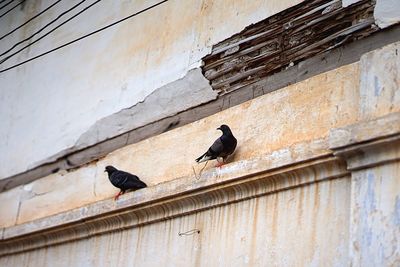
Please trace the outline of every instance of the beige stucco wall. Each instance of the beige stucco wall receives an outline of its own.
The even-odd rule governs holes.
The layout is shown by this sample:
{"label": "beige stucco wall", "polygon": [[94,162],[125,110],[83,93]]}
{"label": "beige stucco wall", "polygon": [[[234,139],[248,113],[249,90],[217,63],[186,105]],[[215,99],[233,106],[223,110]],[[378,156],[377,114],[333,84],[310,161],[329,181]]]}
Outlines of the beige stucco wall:
{"label": "beige stucco wall", "polygon": [[[111,186],[104,172],[104,167],[110,164],[139,175],[150,187],[171,180],[194,175],[192,167],[199,171],[202,166],[195,164],[194,159],[208,148],[211,143],[220,134],[215,130],[222,122],[230,125],[239,141],[239,146],[232,161],[243,162],[262,157],[279,157],[279,153],[291,153],[291,157],[296,157],[296,149],[311,150],[310,154],[324,154],[328,149],[327,137],[330,129],[344,126],[363,120],[381,116],[400,110],[399,93],[396,81],[398,75],[397,68],[392,66],[397,58],[395,54],[398,43],[367,54],[360,62],[345,66],[252,100],[191,124],[115,151],[99,161],[69,172],[60,172],[0,194],[0,200],[8,201],[12,206],[19,207],[17,212],[4,208],[0,209],[2,215],[1,226],[8,226],[22,223],[65,211],[111,197],[119,190]],[[383,85],[383,89],[372,87],[368,80],[370,76],[374,77],[376,86]],[[307,146],[315,143],[319,144],[314,149]],[[214,168],[211,163],[206,169]],[[224,168],[216,172],[224,172]],[[384,58],[384,63],[379,63]]]}
{"label": "beige stucco wall", "polygon": [[[139,123],[132,126],[126,122],[101,129],[100,139],[96,131],[90,131],[92,126],[102,119],[144,101],[156,90],[184,77],[191,70],[201,65],[201,58],[210,52],[213,45],[240,31],[250,24],[264,19],[302,1],[262,0],[251,1],[171,0],[163,4],[107,30],[20,67],[0,74],[0,119],[3,123],[0,132],[0,180],[37,166],[69,151],[80,149],[148,123],[215,98],[211,89],[187,104],[183,104],[191,95],[190,83],[180,90],[187,94],[182,96],[182,103],[168,102],[161,108],[150,109],[135,115],[130,119]],[[159,2],[134,0],[130,1],[102,1],[20,54],[1,65],[2,69],[56,47]],[[79,1],[75,0],[62,2],[21,29],[0,42],[0,52],[4,51],[20,40],[24,39]],[[17,9],[0,20],[0,36],[18,26],[54,2],[49,0],[26,2],[23,9]],[[84,4],[32,39],[36,39],[89,4]],[[172,98],[161,94],[160,98]]]}
{"label": "beige stucco wall", "polygon": [[[397,266],[400,262],[400,230],[399,142],[400,126],[399,42],[365,54],[360,61],[319,75],[260,97],[185,126],[120,149],[97,161],[68,172],[62,171],[1,193],[0,205],[0,254],[0,266],[7,266],[228,266]],[[199,171],[202,165],[195,165],[194,159],[204,151],[219,134],[215,129],[224,122],[230,125],[239,141],[238,148],[230,163],[219,170],[210,164],[197,180],[191,167]],[[118,190],[111,186],[103,170],[108,163],[137,174],[148,184],[149,188],[124,195],[117,202],[110,199]],[[199,228],[200,232],[179,237],[179,233]]]}
{"label": "beige stucco wall", "polygon": [[[223,123],[230,125],[239,141],[239,145],[233,161],[243,161],[269,154],[284,148],[289,148],[298,143],[306,143],[314,140],[326,138],[330,128],[342,126],[357,121],[358,107],[354,104],[359,98],[358,84],[359,68],[357,63],[317,76],[305,81],[258,98],[191,124],[118,150],[97,162],[67,173],[54,174],[12,190],[21,192],[20,211],[17,219],[11,217],[5,224],[22,223],[84,205],[99,200],[112,197],[119,190],[111,186],[104,172],[104,167],[110,164],[138,175],[150,186],[181,177],[193,175],[192,165],[199,171],[203,165],[197,165],[194,160],[199,155],[203,153],[220,134],[216,129]],[[206,167],[211,169],[214,163]]]}
{"label": "beige stucco wall", "polygon": [[[349,210],[347,206],[350,200],[350,187],[348,178],[324,181],[317,184],[296,188],[196,213],[148,225],[110,233],[60,245],[0,258],[0,266],[152,266],[323,266],[345,266],[348,259],[348,243]],[[199,228],[200,234],[181,236],[177,234]]]}

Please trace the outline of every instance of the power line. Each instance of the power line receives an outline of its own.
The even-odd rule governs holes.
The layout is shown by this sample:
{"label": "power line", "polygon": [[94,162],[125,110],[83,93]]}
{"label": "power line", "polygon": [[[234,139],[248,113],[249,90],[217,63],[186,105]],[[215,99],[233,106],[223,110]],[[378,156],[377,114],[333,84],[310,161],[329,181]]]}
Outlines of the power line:
{"label": "power line", "polygon": [[29,40],[42,31],[55,22],[66,14],[68,13],[86,1],[88,0],[83,0],[81,1],[62,13],[54,19],[48,23],[43,27],[28,37],[21,41],[15,44],[10,48],[1,54],[0,55],[1,56],[5,55],[19,45]]}
{"label": "power line", "polygon": [[[1,0],[0,3],[0,4],[6,1],[8,0]],[[11,0],[13,1],[15,0]]]}
{"label": "power line", "polygon": [[4,13],[0,15],[0,19],[1,18],[10,12],[17,7],[21,5],[22,5],[22,3],[26,0],[22,0],[24,1],[20,1],[17,5],[14,6],[10,9]]}
{"label": "power line", "polygon": [[121,19],[112,23],[101,28],[88,34],[82,36],[69,42],[55,48],[43,53],[19,63],[2,70],[0,70],[0,73],[2,73],[22,65],[51,53],[81,40],[98,33],[109,28],[122,22],[138,15],[147,11],[164,3],[170,1],[168,0],[163,0],[138,12],[135,13]]}
{"label": "power line", "polygon": [[6,34],[0,37],[0,41],[1,40],[6,37],[13,33],[22,27],[26,25],[31,21],[38,17],[44,13],[57,4],[63,0],[59,0],[57,1],[39,13],[28,20],[24,23],[12,30]]}
{"label": "power line", "polygon": [[[1,60],[0,63],[1,64],[3,63],[12,57],[18,54],[22,51],[34,44],[43,39],[51,33],[53,32],[76,17],[86,11],[93,6],[103,0],[97,0],[74,15],[68,19],[51,30],[36,40],[23,47],[10,55]],[[1,56],[10,51],[12,49],[10,49],[4,53],[0,55]],[[87,0],[82,0],[85,1]],[[14,48],[16,45],[13,47]]]}
{"label": "power line", "polygon": [[0,11],[2,9],[13,2],[15,0],[12,0],[2,6],[0,7]]}

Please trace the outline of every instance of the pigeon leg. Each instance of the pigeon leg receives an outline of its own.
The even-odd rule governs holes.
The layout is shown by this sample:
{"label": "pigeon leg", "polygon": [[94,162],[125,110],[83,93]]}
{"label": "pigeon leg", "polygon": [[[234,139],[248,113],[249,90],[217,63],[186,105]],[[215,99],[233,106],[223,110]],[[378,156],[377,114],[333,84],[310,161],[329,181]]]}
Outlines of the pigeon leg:
{"label": "pigeon leg", "polygon": [[216,165],[217,168],[220,168],[226,163],[222,162],[218,162]]}
{"label": "pigeon leg", "polygon": [[114,198],[115,201],[118,200],[118,199],[120,195],[124,194],[124,192],[122,189]]}
{"label": "pigeon leg", "polygon": [[223,166],[225,164],[224,159],[223,157],[221,162],[219,159],[220,158],[217,158],[217,162],[216,167],[219,168]]}

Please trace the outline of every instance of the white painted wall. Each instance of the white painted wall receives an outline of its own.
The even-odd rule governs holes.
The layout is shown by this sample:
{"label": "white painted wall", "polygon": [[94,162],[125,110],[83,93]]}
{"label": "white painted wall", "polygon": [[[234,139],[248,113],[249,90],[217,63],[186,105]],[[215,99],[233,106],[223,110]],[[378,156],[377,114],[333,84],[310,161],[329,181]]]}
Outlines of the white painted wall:
{"label": "white painted wall", "polygon": [[376,7],[374,11],[374,15],[376,23],[380,28],[385,28],[400,22],[400,1],[396,0],[377,0],[376,3]]}
{"label": "white painted wall", "polygon": [[[233,0],[193,0],[187,1],[171,0],[162,5],[125,22],[115,27],[13,70],[0,74],[0,179],[19,173],[36,166],[50,157],[67,149],[73,149],[77,141],[96,121],[136,104],[160,87],[183,77],[189,70],[201,65],[201,58],[211,50],[212,45],[240,31],[246,26],[261,20],[302,1],[278,0],[256,0],[252,1]],[[78,17],[14,58],[0,65],[2,69],[48,50],[153,4],[158,1],[127,0],[123,1],[103,0]],[[12,35],[0,41],[0,52],[4,51],[14,43],[26,37],[78,1],[74,0],[62,2],[48,12]],[[54,2],[49,0],[27,1],[23,9],[18,9],[0,19],[0,35],[5,34]],[[87,5],[95,1],[88,1]]]}

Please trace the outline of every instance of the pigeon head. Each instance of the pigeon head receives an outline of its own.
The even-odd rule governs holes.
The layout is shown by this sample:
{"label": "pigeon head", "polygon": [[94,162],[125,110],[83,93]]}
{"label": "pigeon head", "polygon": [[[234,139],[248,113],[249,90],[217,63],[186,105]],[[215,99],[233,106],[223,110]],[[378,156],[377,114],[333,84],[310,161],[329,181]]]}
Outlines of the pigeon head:
{"label": "pigeon head", "polygon": [[107,174],[112,174],[114,172],[118,170],[114,167],[112,166],[106,166],[105,168],[105,172],[109,173]]}
{"label": "pigeon head", "polygon": [[221,130],[223,134],[232,134],[231,129],[226,125],[225,124],[221,125],[218,129],[217,127],[217,130]]}

